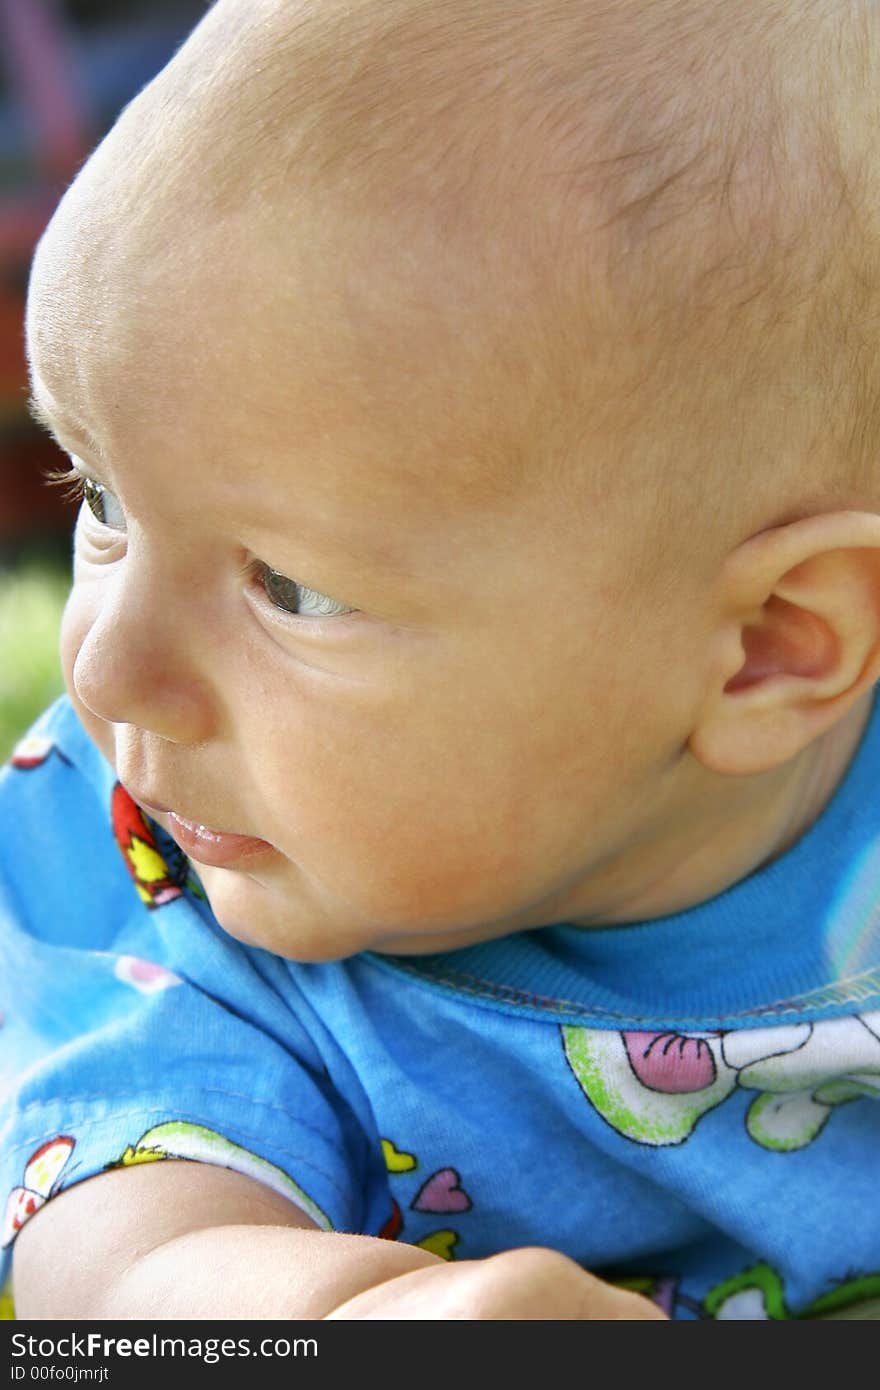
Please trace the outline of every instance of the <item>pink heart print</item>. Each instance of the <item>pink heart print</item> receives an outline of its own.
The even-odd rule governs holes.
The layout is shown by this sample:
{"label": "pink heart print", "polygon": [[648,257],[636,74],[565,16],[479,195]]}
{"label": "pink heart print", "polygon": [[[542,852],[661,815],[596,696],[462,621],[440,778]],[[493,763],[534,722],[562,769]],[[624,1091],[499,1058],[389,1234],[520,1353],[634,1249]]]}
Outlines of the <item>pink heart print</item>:
{"label": "pink heart print", "polygon": [[432,1213],[455,1213],[469,1210],[472,1205],[470,1198],[462,1187],[459,1173],[453,1168],[444,1168],[434,1173],[422,1186],[412,1204],[412,1209]]}

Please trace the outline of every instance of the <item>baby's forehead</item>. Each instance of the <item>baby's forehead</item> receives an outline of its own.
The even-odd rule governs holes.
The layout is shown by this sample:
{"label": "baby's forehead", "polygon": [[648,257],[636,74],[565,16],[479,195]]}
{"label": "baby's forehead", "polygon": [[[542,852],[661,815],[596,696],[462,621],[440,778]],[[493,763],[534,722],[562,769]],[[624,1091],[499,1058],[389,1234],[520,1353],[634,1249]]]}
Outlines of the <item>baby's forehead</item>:
{"label": "baby's forehead", "polygon": [[[716,338],[736,332],[744,344],[777,318],[780,298],[795,305],[816,264],[831,256],[834,221],[827,208],[836,87],[825,73],[831,100],[811,101],[809,52],[828,37],[807,4],[795,4],[801,29],[751,0],[731,8],[698,0],[653,5],[521,0],[491,10],[474,0],[434,7],[408,0],[312,7],[220,0],[165,72],[129,110],[74,186],[53,243],[65,242],[62,277],[36,274],[34,302],[68,321],[117,381],[123,373],[143,411],[174,418],[180,394],[224,409],[248,397],[295,430],[353,432],[396,421],[400,456],[421,457],[428,434],[450,461],[442,476],[483,477],[490,451],[502,480],[516,474],[524,447],[591,403],[590,430],[621,425],[628,411],[645,413],[650,379],[680,384],[694,368],[689,337],[705,330],[698,366],[721,361]],[[80,394],[101,394],[81,370]]]}
{"label": "baby's forehead", "polygon": [[[84,426],[116,468],[104,477],[126,477],[130,494],[146,499],[184,469],[190,482],[200,475],[210,487],[218,522],[224,507],[229,521],[267,498],[257,530],[272,523],[271,509],[289,504],[292,517],[304,488],[317,508],[333,514],[336,534],[350,534],[353,550],[364,549],[357,518],[374,527],[401,521],[402,510],[413,523],[502,502],[519,488],[523,474],[522,436],[487,343],[481,344],[484,316],[476,311],[470,328],[455,314],[424,267],[365,246],[363,219],[341,216],[331,221],[326,208],[301,201],[296,225],[282,238],[271,222],[250,256],[244,229],[199,225],[172,256],[128,242],[124,249],[109,248],[104,258],[82,253],[81,228],[92,215],[87,197],[79,209],[74,203],[46,239],[36,262],[30,300],[29,337],[37,394]],[[231,255],[233,235],[241,237],[241,257]],[[245,471],[249,493],[243,496],[236,483]],[[228,477],[226,493],[215,485]]]}

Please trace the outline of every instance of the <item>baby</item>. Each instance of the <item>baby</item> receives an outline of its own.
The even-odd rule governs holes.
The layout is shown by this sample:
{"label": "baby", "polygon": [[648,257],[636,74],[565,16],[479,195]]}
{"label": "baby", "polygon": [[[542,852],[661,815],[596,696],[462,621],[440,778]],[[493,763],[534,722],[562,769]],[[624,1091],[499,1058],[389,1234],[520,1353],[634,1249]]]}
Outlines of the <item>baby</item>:
{"label": "baby", "polygon": [[3,1235],[18,1317],[569,1319],[858,1316],[880,1291],[880,807],[880,457],[880,186],[876,175],[880,24],[873,4],[831,0],[218,0],[170,64],[125,111],[68,191],[35,255],[26,323],[35,410],[57,437],[82,500],[61,648],[68,692],[18,747],[2,780]]}

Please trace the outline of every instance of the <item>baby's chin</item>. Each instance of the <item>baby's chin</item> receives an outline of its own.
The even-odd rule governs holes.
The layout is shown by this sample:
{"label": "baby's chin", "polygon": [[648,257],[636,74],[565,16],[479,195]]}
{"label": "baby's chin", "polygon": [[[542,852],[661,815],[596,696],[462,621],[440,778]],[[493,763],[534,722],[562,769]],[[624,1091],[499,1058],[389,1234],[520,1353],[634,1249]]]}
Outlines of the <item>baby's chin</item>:
{"label": "baby's chin", "polygon": [[224,932],[247,946],[262,949],[289,960],[304,963],[324,963],[341,959],[370,948],[369,943],[361,944],[352,938],[351,932],[333,928],[321,920],[322,914],[304,903],[301,894],[291,890],[289,884],[281,885],[268,875],[241,867],[233,869],[196,865],[195,867],[215,918]]}
{"label": "baby's chin", "polygon": [[221,927],[227,934],[247,946],[261,948],[290,959],[300,959],[293,951],[284,948],[291,944],[292,922],[284,920],[284,914],[280,913],[273,888],[246,869],[231,869],[207,866],[191,861],[201,883],[214,916]]}
{"label": "baby's chin", "polygon": [[242,869],[195,866],[215,918],[223,930],[241,943],[305,965],[339,961],[367,951],[390,956],[425,955],[449,951],[505,934],[513,928],[498,924],[439,929],[386,922],[353,922],[343,906],[335,914],[324,904],[304,902],[305,886],[300,878],[298,892],[287,882],[281,883],[272,876]]}

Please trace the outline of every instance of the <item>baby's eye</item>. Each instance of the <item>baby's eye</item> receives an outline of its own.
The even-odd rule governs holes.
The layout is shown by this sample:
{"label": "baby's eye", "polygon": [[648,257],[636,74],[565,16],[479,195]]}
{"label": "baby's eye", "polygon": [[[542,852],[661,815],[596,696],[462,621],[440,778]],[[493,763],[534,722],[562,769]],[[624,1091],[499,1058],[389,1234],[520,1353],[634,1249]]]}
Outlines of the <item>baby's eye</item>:
{"label": "baby's eye", "polygon": [[335,617],[356,611],[344,604],[309,588],[281,574],[259,561],[257,568],[257,582],[274,607],[299,616],[312,617]]}
{"label": "baby's eye", "polygon": [[113,530],[126,531],[124,512],[115,495],[103,485],[90,478],[86,472],[82,460],[70,454],[71,467],[60,470],[49,470],[45,476],[49,485],[61,485],[65,499],[74,503],[85,502],[96,522]]}
{"label": "baby's eye", "polygon": [[124,514],[116,496],[107,488],[83,475],[82,490],[83,499],[94,517],[100,524],[119,531],[125,531],[126,527]]}

